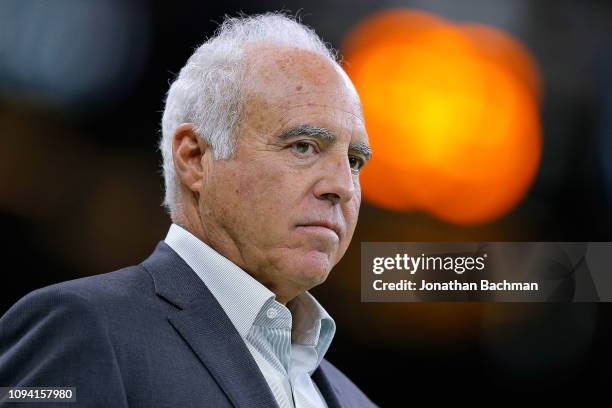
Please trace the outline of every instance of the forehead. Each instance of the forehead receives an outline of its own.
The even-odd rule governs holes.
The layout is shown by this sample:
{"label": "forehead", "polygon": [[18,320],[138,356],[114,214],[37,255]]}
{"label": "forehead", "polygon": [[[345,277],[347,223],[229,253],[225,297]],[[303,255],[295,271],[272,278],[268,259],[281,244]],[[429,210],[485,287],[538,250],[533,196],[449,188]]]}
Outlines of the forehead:
{"label": "forehead", "polygon": [[266,119],[276,124],[293,120],[301,122],[325,118],[337,121],[343,115],[341,127],[352,127],[352,132],[365,133],[360,102],[356,90],[342,69],[327,59],[313,52],[289,46],[263,42],[248,45],[245,50],[247,68],[244,91],[246,114],[261,121]]}
{"label": "forehead", "polygon": [[244,49],[248,70],[248,74],[252,75],[251,79],[256,79],[269,83],[306,81],[313,85],[334,86],[337,75],[335,64],[315,52],[279,43],[263,41],[247,44]]}

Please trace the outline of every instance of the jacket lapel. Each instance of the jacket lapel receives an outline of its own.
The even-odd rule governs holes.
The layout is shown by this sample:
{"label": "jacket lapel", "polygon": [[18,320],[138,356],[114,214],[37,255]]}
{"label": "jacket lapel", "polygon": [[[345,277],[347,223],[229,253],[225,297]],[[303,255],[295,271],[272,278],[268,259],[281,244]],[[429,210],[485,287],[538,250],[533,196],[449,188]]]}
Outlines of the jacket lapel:
{"label": "jacket lapel", "polygon": [[332,384],[322,363],[314,372],[312,375],[312,379],[313,379],[326,402],[329,408],[342,408],[343,406],[341,403],[342,398],[339,392]]}
{"label": "jacket lapel", "polygon": [[157,294],[177,307],[169,316],[170,323],[191,348],[200,360],[208,369],[234,406],[238,408],[249,407],[276,407],[277,403],[269,388],[266,381],[240,335],[217,301],[194,271],[167,245],[162,241],[157,246],[154,253],[141,264],[152,276]]}

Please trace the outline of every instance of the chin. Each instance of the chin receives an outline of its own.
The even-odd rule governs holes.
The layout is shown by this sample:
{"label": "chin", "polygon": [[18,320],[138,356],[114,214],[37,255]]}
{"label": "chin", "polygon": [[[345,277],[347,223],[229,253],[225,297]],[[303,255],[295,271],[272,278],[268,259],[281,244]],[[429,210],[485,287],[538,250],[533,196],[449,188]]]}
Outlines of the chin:
{"label": "chin", "polygon": [[314,250],[305,253],[295,258],[292,266],[294,278],[304,284],[304,286],[311,287],[317,286],[325,281],[333,265],[329,254]]}

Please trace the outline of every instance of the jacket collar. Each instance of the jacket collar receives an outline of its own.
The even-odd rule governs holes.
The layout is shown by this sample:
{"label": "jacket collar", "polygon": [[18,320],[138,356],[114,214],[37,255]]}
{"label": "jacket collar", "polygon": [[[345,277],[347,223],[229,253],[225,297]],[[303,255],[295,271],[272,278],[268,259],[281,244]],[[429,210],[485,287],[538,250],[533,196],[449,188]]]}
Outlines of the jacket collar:
{"label": "jacket collar", "polygon": [[[235,407],[274,407],[278,406],[266,381],[240,335],[225,312],[203,282],[178,254],[161,240],[152,254],[141,264],[149,273],[153,280],[156,294],[177,308],[168,315],[169,322],[183,339],[188,343],[198,358],[210,372]],[[322,364],[315,371],[312,377],[324,398],[329,408],[342,408],[340,393],[332,384]]]}
{"label": "jacket collar", "polygon": [[152,255],[141,264],[149,272],[152,277],[157,295],[174,305],[177,309],[168,316],[170,323],[178,333],[189,345],[199,359],[207,368],[235,407],[276,407],[277,403],[257,365],[239,334],[221,307],[204,284],[185,262],[168,246],[164,242],[160,242]]}

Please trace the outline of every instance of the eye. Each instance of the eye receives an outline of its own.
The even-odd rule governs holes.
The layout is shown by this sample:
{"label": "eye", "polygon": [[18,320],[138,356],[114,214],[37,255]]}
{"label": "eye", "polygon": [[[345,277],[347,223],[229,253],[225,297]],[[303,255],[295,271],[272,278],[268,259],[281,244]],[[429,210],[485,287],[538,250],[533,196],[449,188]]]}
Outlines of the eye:
{"label": "eye", "polygon": [[291,145],[291,148],[298,153],[303,154],[314,153],[315,151],[315,146],[311,143],[304,141],[297,141]]}
{"label": "eye", "polygon": [[352,171],[358,172],[364,165],[364,160],[357,156],[349,155],[349,163]]}

